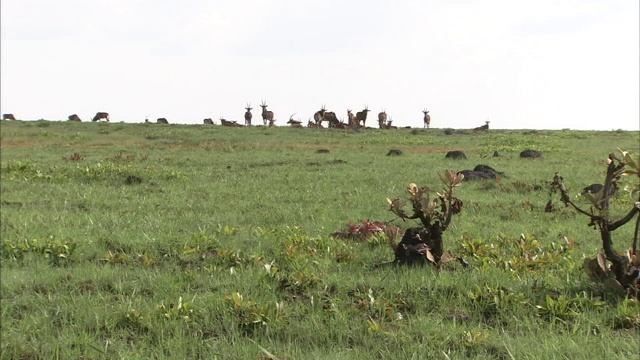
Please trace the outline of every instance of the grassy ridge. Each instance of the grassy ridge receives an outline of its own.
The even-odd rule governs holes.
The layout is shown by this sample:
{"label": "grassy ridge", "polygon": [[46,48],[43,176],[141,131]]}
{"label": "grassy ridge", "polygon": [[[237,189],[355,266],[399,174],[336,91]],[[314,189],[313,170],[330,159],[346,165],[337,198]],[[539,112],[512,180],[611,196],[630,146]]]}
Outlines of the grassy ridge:
{"label": "grassy ridge", "polygon": [[[618,148],[639,152],[639,132],[536,131],[492,131],[481,135],[459,130],[447,135],[440,129],[341,131],[282,128],[224,128],[220,126],[41,122],[0,122],[2,267],[2,358],[80,357],[255,358],[273,356],[280,358],[593,358],[630,358],[638,355],[637,341],[640,312],[637,304],[619,299],[588,279],[581,268],[583,256],[593,256],[599,247],[599,237],[576,212],[562,208],[552,214],[542,211],[550,196],[545,185],[559,170],[574,194],[588,184],[602,181],[606,154]],[[470,271],[452,265],[439,272],[432,268],[371,270],[371,265],[392,259],[392,252],[381,237],[362,243],[330,239],[329,234],[359,220],[393,220],[384,198],[402,196],[409,182],[440,188],[437,171],[471,169],[477,164],[487,164],[507,174],[497,182],[465,183],[457,194],[466,204],[445,237],[445,246],[474,265]],[[627,248],[633,228],[616,230],[614,242],[619,249]],[[624,214],[632,203],[626,193],[613,201],[613,214]],[[529,148],[543,152],[544,160],[519,160],[519,151]],[[445,151],[464,150],[468,160],[444,160]],[[391,147],[403,150],[402,157],[384,156]],[[321,147],[331,150],[328,154],[314,152]],[[399,227],[414,226],[394,220]]]}

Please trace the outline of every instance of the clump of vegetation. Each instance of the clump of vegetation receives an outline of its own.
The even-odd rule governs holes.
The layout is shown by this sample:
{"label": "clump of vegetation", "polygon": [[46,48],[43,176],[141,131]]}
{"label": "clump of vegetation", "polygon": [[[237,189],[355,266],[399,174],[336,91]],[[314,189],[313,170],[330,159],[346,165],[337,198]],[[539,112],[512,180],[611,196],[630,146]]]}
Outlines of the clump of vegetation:
{"label": "clump of vegetation", "polygon": [[[590,218],[589,225],[599,230],[602,242],[603,252],[598,252],[596,259],[586,259],[585,268],[590,275],[601,277],[605,279],[607,286],[620,292],[626,292],[629,297],[640,298],[640,255],[637,250],[638,235],[640,230],[640,216],[636,216],[640,211],[640,157],[635,156],[628,152],[620,150],[621,154],[621,159],[610,153],[607,160],[607,169],[603,186],[597,193],[583,193],[584,198],[588,200],[591,206],[588,211],[581,208],[572,201],[564,184],[563,178],[556,172],[553,180],[550,184],[553,192],[560,192],[561,201],[567,206],[573,207],[577,212]],[[631,198],[636,197],[635,202],[627,214],[618,220],[611,219],[609,208],[610,198],[613,194],[612,190],[618,188],[618,182],[623,175],[632,177],[634,181],[630,189]],[[634,219],[636,217],[635,228],[631,248],[621,255],[613,249],[612,232]]]}
{"label": "clump of vegetation", "polygon": [[414,183],[409,184],[408,190],[412,213],[408,214],[404,209],[404,203],[400,198],[392,199],[386,198],[392,212],[402,219],[419,219],[421,226],[409,228],[405,232],[399,244],[389,241],[395,253],[395,264],[421,264],[430,263],[439,266],[452,260],[457,260],[465,266],[468,264],[461,258],[454,257],[450,252],[444,252],[443,240],[442,236],[449,226],[453,215],[460,214],[464,203],[454,195],[455,188],[461,185],[464,178],[464,174],[459,174],[452,170],[448,170],[443,174],[439,174],[440,178],[446,186],[442,193],[436,192],[436,196],[432,199],[432,190],[427,187],[420,188]]}

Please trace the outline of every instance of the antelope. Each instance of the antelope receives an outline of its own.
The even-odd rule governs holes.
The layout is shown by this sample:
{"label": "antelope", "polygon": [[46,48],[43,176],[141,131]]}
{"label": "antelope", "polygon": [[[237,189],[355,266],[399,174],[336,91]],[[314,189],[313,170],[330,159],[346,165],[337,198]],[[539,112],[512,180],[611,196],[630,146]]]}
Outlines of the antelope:
{"label": "antelope", "polygon": [[274,121],[274,115],[273,111],[267,111],[267,107],[268,105],[264,102],[266,101],[262,101],[262,104],[260,105],[262,109],[262,116],[264,125],[266,126],[268,121],[270,121],[268,122]]}
{"label": "antelope", "polygon": [[347,109],[348,122],[350,126],[354,128],[360,126],[357,123],[355,115],[353,114],[351,109]]}
{"label": "antelope", "polygon": [[289,124],[293,127],[298,128],[302,128],[302,121],[298,120],[293,120],[293,115],[295,115],[295,113],[291,115],[287,123],[288,124]]}
{"label": "antelope", "polygon": [[3,114],[2,116],[2,120],[16,120],[15,116],[12,114]]}
{"label": "antelope", "polygon": [[207,124],[210,125],[214,125],[213,120],[210,118],[205,118],[203,121],[203,122],[206,126]]}
{"label": "antelope", "polygon": [[162,124],[169,124],[168,120],[165,118],[158,118],[157,121],[157,123]]}
{"label": "antelope", "polygon": [[245,108],[247,110],[244,115],[245,123],[245,125],[250,126],[251,126],[252,115],[251,110],[254,108],[251,108],[251,104],[249,102]]}
{"label": "antelope", "polygon": [[489,129],[489,125],[490,121],[486,120],[485,123],[486,124],[481,126],[473,129],[474,132],[487,131]]}
{"label": "antelope", "polygon": [[81,121],[81,120],[77,114],[73,114],[68,116],[68,121],[82,122]]}
{"label": "antelope", "polygon": [[95,116],[92,118],[92,122],[101,121],[99,120],[104,119],[108,122],[110,121],[109,114],[106,112],[97,112]]}
{"label": "antelope", "polygon": [[425,109],[421,111],[424,113],[423,122],[424,120],[424,127],[428,129],[429,127],[430,129],[430,117],[429,112],[425,107]]}
{"label": "antelope", "polygon": [[387,121],[387,115],[385,109],[383,109],[383,111],[378,114],[378,120],[380,130],[385,128],[385,124]]}
{"label": "antelope", "polygon": [[307,127],[312,128],[323,128],[322,124],[317,122],[313,122],[310,118],[308,120]]}
{"label": "antelope", "polygon": [[220,121],[222,125],[222,126],[235,127],[242,127],[245,125],[239,124],[238,125],[237,121],[231,121],[227,120],[222,117],[220,117]]}
{"label": "antelope", "polygon": [[364,107],[366,108],[361,111],[356,113],[356,121],[359,127],[361,120],[362,122],[362,127],[365,127],[366,123],[367,113],[372,110],[369,110],[367,105]]}
{"label": "antelope", "polygon": [[322,124],[320,123],[324,120],[324,116],[326,111],[325,105],[322,105],[321,109],[315,113],[313,117],[317,125],[318,124]]}
{"label": "antelope", "polygon": [[328,121],[329,125],[328,126],[329,128],[336,127],[340,124],[340,122],[337,117],[335,113],[336,112],[330,112],[328,111],[324,113],[324,115],[323,122],[324,120]]}
{"label": "antelope", "polygon": [[393,126],[392,124],[393,120],[391,119],[390,118],[387,122],[387,123],[385,127],[387,129],[398,129],[397,126]]}

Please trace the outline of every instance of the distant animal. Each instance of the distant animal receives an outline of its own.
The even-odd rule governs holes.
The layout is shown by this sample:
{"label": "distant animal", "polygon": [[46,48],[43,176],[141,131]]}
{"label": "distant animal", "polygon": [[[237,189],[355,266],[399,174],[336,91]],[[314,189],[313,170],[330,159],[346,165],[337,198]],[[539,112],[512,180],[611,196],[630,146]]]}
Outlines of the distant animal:
{"label": "distant animal", "polygon": [[541,158],[542,156],[540,152],[533,150],[528,149],[521,152],[520,155],[521,158]]}
{"label": "distant animal", "polygon": [[68,116],[68,121],[81,122],[81,120],[77,114],[73,114]]}
{"label": "distant animal", "polygon": [[214,123],[212,119],[210,118],[205,118],[203,121],[203,122],[206,126],[207,124],[210,125],[214,125]]}
{"label": "distant animal", "polygon": [[352,112],[352,110],[351,109],[347,109],[347,113],[349,126],[353,128],[358,127],[359,124],[357,124],[356,117]]}
{"label": "distant animal", "polygon": [[337,115],[333,112],[325,111],[323,118],[323,121],[327,121],[329,123],[328,127],[331,128],[338,128],[342,127],[340,125],[341,121],[338,120]]}
{"label": "distant animal", "polygon": [[491,173],[479,171],[469,170],[463,170],[456,173],[464,175],[463,181],[479,180],[494,179],[495,179],[495,175]]}
{"label": "distant animal", "polygon": [[356,121],[358,125],[359,126],[360,126],[360,122],[362,122],[362,127],[365,127],[366,125],[366,121],[368,112],[372,110],[368,110],[368,106],[366,106],[364,107],[366,108],[361,111],[356,113]]}
{"label": "distant animal", "polygon": [[397,126],[393,126],[392,124],[393,120],[391,119],[387,121],[386,125],[384,125],[384,129],[398,129],[398,127]]}
{"label": "distant animal", "polygon": [[498,151],[494,151],[493,155],[491,156],[495,157],[499,157],[501,156],[499,152]]}
{"label": "distant animal", "polygon": [[316,150],[316,153],[328,153],[330,152],[329,149],[325,149],[324,148]]}
{"label": "distant animal", "polygon": [[426,128],[430,128],[430,123],[431,119],[429,114],[429,112],[426,108],[423,110],[422,111],[424,115],[423,119],[424,123],[424,127]]}
{"label": "distant animal", "polygon": [[487,131],[489,129],[489,125],[490,121],[486,120],[488,121],[485,121],[485,125],[483,125],[479,127],[474,128],[473,131],[476,132],[483,131]]}
{"label": "distant animal", "polygon": [[314,113],[313,117],[316,124],[321,124],[324,119],[324,115],[326,111],[325,105],[323,103],[320,110]]}
{"label": "distant animal", "polygon": [[380,129],[384,129],[386,128],[387,116],[386,111],[383,109],[378,115],[378,121],[379,127]]}
{"label": "distant animal", "polygon": [[458,159],[466,159],[466,155],[461,151],[456,150],[454,151],[450,151],[446,153],[445,158]]}
{"label": "distant animal", "polygon": [[497,175],[502,175],[505,173],[496,170],[491,167],[487,165],[480,164],[475,166],[473,170],[473,171],[489,173],[494,175],[494,177]]}
{"label": "distant animal", "polygon": [[168,120],[165,118],[158,118],[156,122],[160,124],[169,124]]}
{"label": "distant animal", "polygon": [[222,117],[220,117],[220,121],[222,125],[222,126],[233,127],[243,127],[243,125],[242,124],[238,124],[237,121],[231,121],[227,120]]}
{"label": "distant animal", "polygon": [[302,121],[296,120],[293,119],[293,115],[295,115],[295,113],[291,115],[287,123],[288,124],[289,124],[293,127],[298,128],[302,128]]}
{"label": "distant animal", "polygon": [[106,112],[97,112],[95,116],[92,118],[92,122],[101,121],[99,120],[104,119],[108,122],[110,121],[109,114]]}
{"label": "distant animal", "polygon": [[245,108],[246,110],[245,115],[244,113],[245,125],[250,126],[251,126],[252,116],[251,109],[252,111],[251,105],[252,104],[248,103]]}
{"label": "distant animal", "polygon": [[401,150],[397,149],[391,149],[387,154],[387,156],[399,156],[403,155],[403,152]]}
{"label": "distant animal", "polygon": [[307,127],[312,128],[323,128],[321,122],[314,122],[310,119],[308,119],[308,122]]}
{"label": "distant animal", "polygon": [[262,114],[263,122],[265,126],[270,122],[274,120],[274,113],[273,111],[269,111],[267,110],[267,106],[268,106],[265,101],[262,101],[261,105],[260,105],[262,109]]}
{"label": "distant animal", "polygon": [[16,120],[15,116],[13,114],[9,113],[10,114],[3,114],[2,117],[3,120]]}

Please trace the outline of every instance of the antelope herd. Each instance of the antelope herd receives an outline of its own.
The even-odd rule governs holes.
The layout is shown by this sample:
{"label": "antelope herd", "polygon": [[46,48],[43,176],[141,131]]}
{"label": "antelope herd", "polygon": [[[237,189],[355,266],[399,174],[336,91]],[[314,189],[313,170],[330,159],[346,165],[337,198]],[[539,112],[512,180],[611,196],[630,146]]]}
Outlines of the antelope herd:
{"label": "antelope herd", "polygon": [[[363,110],[359,111],[354,114],[351,109],[347,109],[347,122],[344,122],[342,117],[339,119],[335,112],[327,110],[326,105],[323,104],[320,109],[313,114],[313,117],[308,119],[306,126],[309,128],[321,128],[352,129],[366,128],[367,115],[371,111],[366,104]],[[251,103],[246,103],[244,117],[244,124],[241,124],[234,120],[227,120],[220,116],[221,126],[237,127],[252,126],[252,111]],[[262,110],[261,115],[264,124],[259,126],[275,127],[276,119],[273,111],[267,110],[268,104],[263,100],[260,105]],[[382,109],[378,114],[378,129],[398,129],[397,126],[392,125],[393,121],[391,117],[387,114],[386,109]],[[110,122],[110,117],[108,112],[97,112],[93,117],[91,121],[96,122],[103,120]],[[430,129],[431,117],[427,108],[422,109],[424,128]],[[286,123],[292,127],[300,128],[304,127],[301,120],[293,120],[293,114]],[[490,122],[487,118],[484,125],[472,129],[473,132],[479,132],[488,131]],[[17,120],[13,113],[2,114],[2,120]],[[68,121],[81,122],[81,118],[76,114],[68,115]],[[157,118],[156,123],[161,124],[169,124],[169,122],[165,117]],[[202,120],[204,125],[214,125],[214,121],[210,118],[206,118]],[[147,115],[144,123],[150,123]],[[326,126],[322,124],[326,122]]]}

